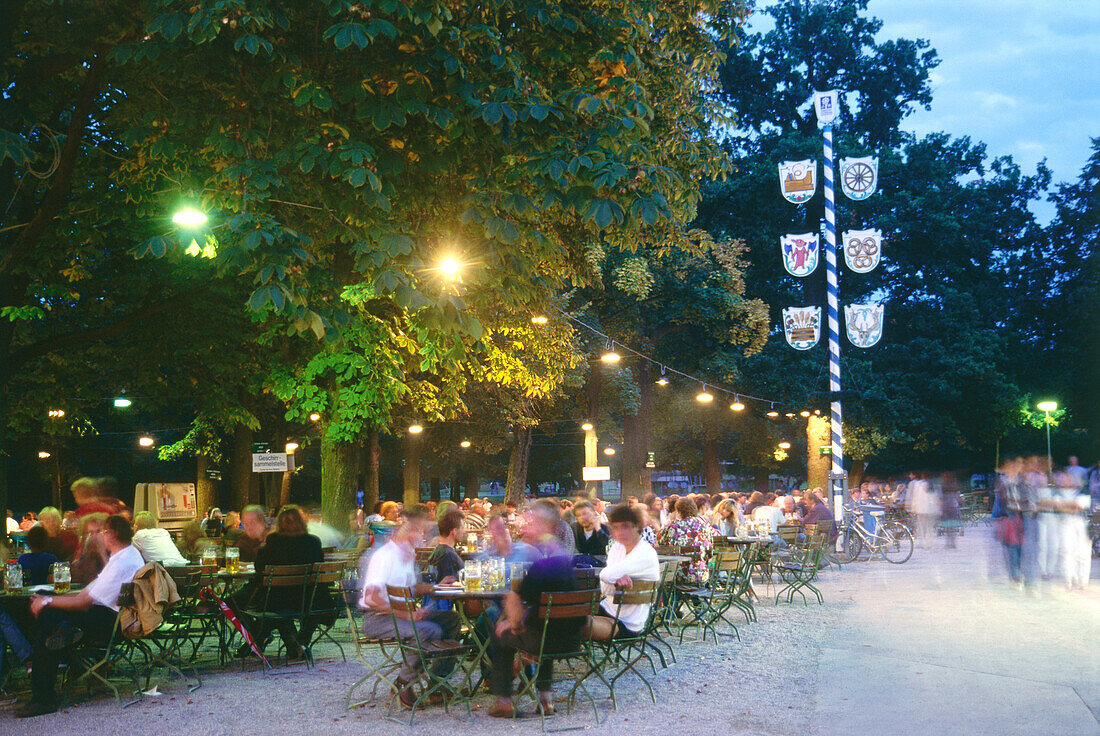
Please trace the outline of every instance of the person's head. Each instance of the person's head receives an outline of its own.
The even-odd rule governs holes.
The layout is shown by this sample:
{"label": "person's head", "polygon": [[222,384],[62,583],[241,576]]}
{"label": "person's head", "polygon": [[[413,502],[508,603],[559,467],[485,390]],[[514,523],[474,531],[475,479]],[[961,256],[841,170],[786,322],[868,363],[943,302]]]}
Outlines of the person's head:
{"label": "person's head", "polygon": [[624,545],[627,549],[632,549],[638,542],[644,522],[641,511],[637,506],[633,506],[628,503],[623,503],[613,507],[608,515],[612,538],[617,542]]}
{"label": "person's head", "polygon": [[224,524],[227,529],[237,529],[241,523],[241,517],[239,512],[235,511],[228,511],[225,517]]}
{"label": "person's head", "polygon": [[[222,511],[217,507],[212,507],[209,512],[208,517],[211,520],[215,520],[220,521],[223,517]],[[298,510],[301,512],[301,509]]]}
{"label": "person's head", "polygon": [[781,506],[782,510],[786,513],[790,513],[794,511],[795,505],[793,496],[788,495],[784,495],[781,499]]}
{"label": "person's head", "polygon": [[548,499],[541,499],[532,503],[524,515],[524,536],[529,541],[536,542],[546,536],[554,533],[562,517],[558,506]]}
{"label": "person's head", "polygon": [[675,509],[680,519],[686,519],[694,517],[698,514],[698,508],[693,500],[687,497],[679,499],[676,503]]}
{"label": "person's head", "polygon": [[37,525],[32,527],[26,532],[25,541],[31,552],[40,552],[45,549],[49,541],[49,535],[45,528],[41,525]]}
{"label": "person's head", "polygon": [[401,517],[401,525],[394,533],[393,538],[395,542],[412,547],[420,546],[424,541],[430,517],[426,507],[421,504],[413,504],[403,510]]}
{"label": "person's head", "polygon": [[769,505],[770,505],[774,502],[776,498],[776,494],[771,492],[766,492],[763,497],[763,503]]}
{"label": "person's head", "polygon": [[241,513],[241,524],[245,535],[252,539],[261,540],[265,537],[267,529],[267,521],[264,507],[253,504],[245,507]]}
{"label": "person's head", "polygon": [[590,531],[594,529],[598,526],[598,518],[596,510],[593,504],[587,500],[579,502],[573,506],[573,513],[578,524],[586,531]]}
{"label": "person's head", "polygon": [[727,520],[736,519],[736,513],[733,501],[726,499],[722,500],[716,505],[715,510],[718,517],[723,520]]}
{"label": "person's head", "polygon": [[486,517],[488,514],[488,509],[486,503],[483,499],[478,498],[473,500],[470,506],[470,514],[476,514],[482,517]]}
{"label": "person's head", "polygon": [[464,517],[461,511],[455,508],[446,512],[438,522],[439,534],[440,539],[452,542],[456,539],[463,533],[464,525]]}
{"label": "person's head", "polygon": [[853,500],[862,500],[862,491],[858,488],[854,488],[856,489],[851,489],[850,493]]}
{"label": "person's head", "polygon": [[287,536],[299,536],[307,533],[307,524],[306,517],[301,507],[293,504],[288,504],[281,508],[276,518],[275,524],[275,528],[278,533]]}
{"label": "person's head", "polygon": [[460,511],[459,505],[453,501],[449,500],[441,501],[433,512],[435,521],[438,525],[441,522],[444,515],[453,510]]}
{"label": "person's head", "polygon": [[1079,462],[1077,456],[1069,456],[1067,461],[1069,467],[1074,467],[1078,466]]}
{"label": "person's head", "polygon": [[400,509],[397,503],[393,501],[386,501],[381,505],[380,514],[385,522],[399,522],[399,517]]}
{"label": "person's head", "polygon": [[99,499],[101,494],[98,479],[89,477],[81,477],[72,483],[70,487],[71,492],[78,507],[95,501]]}
{"label": "person's head", "polygon": [[47,506],[42,509],[38,516],[39,524],[43,526],[51,537],[56,535],[61,531],[62,517],[57,508],[51,506]]}
{"label": "person's head", "polygon": [[129,545],[134,534],[129,520],[121,514],[115,514],[107,517],[102,533],[105,545],[109,551],[114,552]]}
{"label": "person's head", "polygon": [[749,504],[760,504],[764,503],[764,494],[759,491],[754,491],[749,497]]}
{"label": "person's head", "polygon": [[98,512],[87,514],[80,520],[80,535],[83,540],[100,532],[103,528],[108,516],[107,514]]}
{"label": "person's head", "polygon": [[510,549],[511,545],[511,539],[505,514],[501,513],[497,513],[490,516],[486,527],[493,547],[499,552],[503,553]]}
{"label": "person's head", "polygon": [[604,500],[597,497],[591,501],[594,509],[598,515],[605,513],[606,505]]}
{"label": "person's head", "polygon": [[566,513],[571,511],[574,507],[574,501],[568,498],[564,498],[559,501],[559,507],[561,513]]}
{"label": "person's head", "polygon": [[134,528],[137,530],[150,529],[155,527],[156,525],[155,519],[151,513],[147,511],[142,511],[137,513],[134,519]]}

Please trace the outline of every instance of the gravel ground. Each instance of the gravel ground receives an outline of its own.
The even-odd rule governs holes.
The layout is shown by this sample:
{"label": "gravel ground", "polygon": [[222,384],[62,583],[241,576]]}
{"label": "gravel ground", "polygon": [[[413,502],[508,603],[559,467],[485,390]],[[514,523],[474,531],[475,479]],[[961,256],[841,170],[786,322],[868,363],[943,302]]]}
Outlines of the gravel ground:
{"label": "gravel ground", "polygon": [[[908,665],[952,666],[954,674],[991,667],[987,657],[966,647],[971,630],[1006,663],[1012,661],[1014,641],[1027,640],[1027,631],[1044,630],[1048,637],[1027,645],[1042,666],[1053,671],[1088,648],[1073,632],[1061,634],[1061,626],[1077,623],[1076,633],[1094,637],[1099,619],[1096,577],[1089,591],[1063,595],[1053,588],[1036,599],[1024,596],[998,581],[999,560],[988,548],[989,528],[978,527],[961,541],[959,550],[945,554],[940,543],[918,551],[911,562],[900,567],[873,560],[823,572],[821,586],[826,604],[773,605],[762,586],[757,623],[739,625],[742,641],[723,638],[719,644],[691,642],[677,648],[678,661],[652,678],[659,702],[654,706],[640,682],[627,676],[617,684],[618,710],[612,712],[609,701],[600,701],[600,725],[596,724],[590,707],[553,718],[553,727],[575,726],[590,732],[645,734],[752,734],[756,736],[819,736],[847,731],[845,711],[834,708],[850,694],[836,689],[839,676],[866,697],[860,707],[890,710],[900,695],[864,682],[869,671],[855,666],[870,650]],[[8,711],[0,711],[0,734],[199,734],[203,736],[273,734],[398,732],[466,735],[540,732],[538,720],[500,720],[487,717],[489,696],[478,697],[472,719],[465,721],[434,708],[418,713],[412,729],[384,719],[384,706],[345,711],[345,690],[363,671],[358,661],[341,662],[334,649],[321,655],[316,669],[286,668],[266,677],[238,669],[204,671],[202,688],[189,696],[180,683],[168,683],[162,696],[145,700],[123,710],[103,696],[42,718],[16,721]],[[967,708],[967,703],[943,705],[934,698],[916,705],[922,718],[950,722],[952,707]],[[975,625],[975,611],[991,622],[999,611],[1010,611],[1004,632],[991,632],[988,624]],[[1083,690],[1097,685],[1095,663],[1069,683]],[[947,650],[937,649],[938,623],[949,622],[953,635]],[[854,667],[844,676],[837,668]]]}

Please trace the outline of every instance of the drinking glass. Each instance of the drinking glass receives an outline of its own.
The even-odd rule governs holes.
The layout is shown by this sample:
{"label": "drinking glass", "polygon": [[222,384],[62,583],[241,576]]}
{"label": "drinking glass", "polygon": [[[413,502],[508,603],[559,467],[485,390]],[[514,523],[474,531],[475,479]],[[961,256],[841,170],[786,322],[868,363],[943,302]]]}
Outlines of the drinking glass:
{"label": "drinking glass", "polygon": [[481,589],[483,572],[481,560],[466,560],[464,569],[459,572],[459,579],[467,592],[479,592]]}
{"label": "drinking glass", "polygon": [[55,592],[62,593],[69,591],[71,586],[71,573],[69,563],[63,562],[58,562],[53,564],[53,581]]}
{"label": "drinking glass", "polygon": [[202,550],[201,557],[201,564],[204,566],[215,566],[217,557],[216,550],[212,547],[207,547]]}
{"label": "drinking glass", "polygon": [[512,562],[510,566],[510,578],[514,586],[517,581],[521,581],[525,574],[525,567],[522,562]]}
{"label": "drinking glass", "polygon": [[240,555],[239,548],[235,547],[227,547],[225,551],[226,565],[226,569],[228,574],[234,575],[240,573]]}
{"label": "drinking glass", "polygon": [[8,564],[5,569],[4,582],[4,587],[7,593],[15,595],[21,594],[23,590],[23,576],[22,567],[18,564],[13,562]]}

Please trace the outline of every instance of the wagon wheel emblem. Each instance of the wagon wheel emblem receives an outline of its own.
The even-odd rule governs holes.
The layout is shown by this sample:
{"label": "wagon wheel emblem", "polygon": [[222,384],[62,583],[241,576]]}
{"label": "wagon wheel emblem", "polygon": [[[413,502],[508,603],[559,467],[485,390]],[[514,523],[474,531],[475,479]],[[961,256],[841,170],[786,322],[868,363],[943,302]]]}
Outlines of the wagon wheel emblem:
{"label": "wagon wheel emblem", "polygon": [[847,167],[844,173],[844,185],[847,190],[855,194],[863,195],[871,192],[874,183],[875,175],[873,168],[868,163],[858,162]]}
{"label": "wagon wheel emblem", "polygon": [[852,267],[861,271],[869,269],[874,265],[876,256],[878,255],[879,249],[876,239],[872,237],[866,238],[850,238],[846,245],[846,252]]}

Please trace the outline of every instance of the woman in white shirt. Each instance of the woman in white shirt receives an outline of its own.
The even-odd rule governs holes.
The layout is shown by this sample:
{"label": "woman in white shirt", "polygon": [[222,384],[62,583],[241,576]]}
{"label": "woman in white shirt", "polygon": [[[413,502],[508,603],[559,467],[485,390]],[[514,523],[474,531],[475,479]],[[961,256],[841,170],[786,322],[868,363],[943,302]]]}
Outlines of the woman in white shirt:
{"label": "woman in white shirt", "polygon": [[650,606],[646,604],[631,604],[619,606],[613,599],[617,590],[630,589],[635,581],[659,581],[660,569],[657,553],[651,545],[641,538],[641,530],[644,522],[640,511],[627,504],[621,504],[614,507],[609,515],[613,543],[608,551],[607,564],[600,572],[601,589],[604,595],[597,615],[613,619],[618,615],[614,633],[615,638],[638,635],[644,627],[649,615]]}

